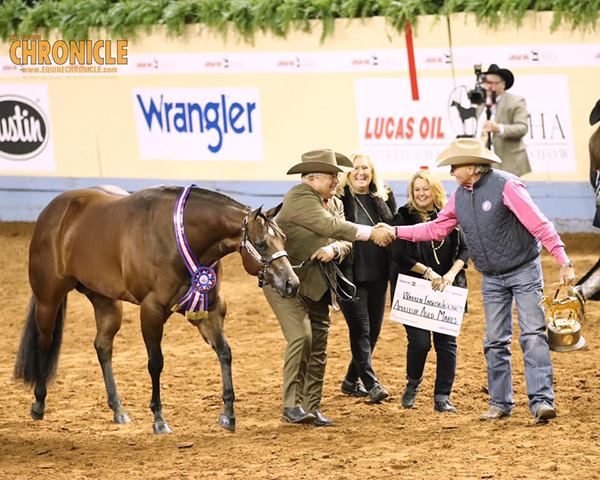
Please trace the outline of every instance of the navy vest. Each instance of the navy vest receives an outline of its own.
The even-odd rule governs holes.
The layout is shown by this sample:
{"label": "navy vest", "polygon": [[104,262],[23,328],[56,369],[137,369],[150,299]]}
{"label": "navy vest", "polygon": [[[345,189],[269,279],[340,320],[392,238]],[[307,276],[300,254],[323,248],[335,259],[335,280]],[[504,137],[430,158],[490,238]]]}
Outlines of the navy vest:
{"label": "navy vest", "polygon": [[455,195],[456,217],[466,236],[469,254],[477,270],[486,274],[501,274],[511,271],[532,260],[540,255],[542,248],[540,241],[533,236],[510,210],[503,204],[503,191],[505,183],[509,180],[519,178],[509,173],[492,169],[489,173],[483,175],[473,186],[473,191],[461,187],[457,189]]}

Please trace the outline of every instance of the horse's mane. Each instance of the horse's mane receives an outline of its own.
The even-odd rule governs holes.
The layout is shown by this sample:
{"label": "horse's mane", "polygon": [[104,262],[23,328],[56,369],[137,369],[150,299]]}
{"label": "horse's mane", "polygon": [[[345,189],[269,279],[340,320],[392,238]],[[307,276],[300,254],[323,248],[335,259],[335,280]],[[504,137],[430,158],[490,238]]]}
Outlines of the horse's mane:
{"label": "horse's mane", "polygon": [[[248,206],[241,203],[225,194],[219,192],[198,187],[193,187],[190,192],[190,198],[205,200],[213,204],[217,203],[238,208],[242,210],[248,211],[252,210]],[[181,192],[182,187],[169,185],[161,185],[154,188],[161,190],[159,191],[168,192],[177,195]]]}

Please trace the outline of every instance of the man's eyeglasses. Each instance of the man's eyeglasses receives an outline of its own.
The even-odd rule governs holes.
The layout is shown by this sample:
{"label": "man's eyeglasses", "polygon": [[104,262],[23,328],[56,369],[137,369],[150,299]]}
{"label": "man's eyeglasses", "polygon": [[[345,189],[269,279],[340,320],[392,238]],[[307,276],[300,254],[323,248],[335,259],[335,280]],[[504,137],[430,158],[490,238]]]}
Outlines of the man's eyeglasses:
{"label": "man's eyeglasses", "polygon": [[332,180],[339,180],[339,173],[326,173],[320,172],[318,173],[312,173],[311,175],[315,177],[324,176],[322,177],[327,177]]}

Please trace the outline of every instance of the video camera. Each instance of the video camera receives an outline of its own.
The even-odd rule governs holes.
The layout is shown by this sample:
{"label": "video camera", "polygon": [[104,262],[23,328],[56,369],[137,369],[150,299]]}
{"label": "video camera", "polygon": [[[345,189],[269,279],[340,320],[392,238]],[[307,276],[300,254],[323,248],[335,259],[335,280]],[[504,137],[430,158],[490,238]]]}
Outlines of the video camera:
{"label": "video camera", "polygon": [[481,64],[475,64],[474,67],[474,72],[476,76],[476,82],[475,87],[471,90],[467,91],[467,95],[470,102],[475,105],[482,105],[486,103],[487,97],[487,90],[483,84],[485,81],[485,76],[482,72]]}

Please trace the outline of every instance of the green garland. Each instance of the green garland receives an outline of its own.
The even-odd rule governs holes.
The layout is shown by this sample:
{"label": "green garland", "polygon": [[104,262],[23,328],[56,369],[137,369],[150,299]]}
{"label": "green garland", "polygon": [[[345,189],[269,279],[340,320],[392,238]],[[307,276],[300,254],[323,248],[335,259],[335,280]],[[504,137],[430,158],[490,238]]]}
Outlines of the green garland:
{"label": "green garland", "polygon": [[554,12],[552,28],[556,29],[563,23],[570,25],[572,29],[595,30],[600,10],[600,0],[450,0],[446,1],[438,0],[36,0],[5,0],[0,6],[0,37],[6,41],[11,35],[28,35],[57,29],[65,40],[87,39],[91,30],[102,28],[113,38],[133,38],[141,32],[149,33],[154,25],[165,25],[169,35],[180,36],[188,24],[198,24],[227,38],[228,33],[233,30],[243,41],[252,43],[257,32],[270,33],[284,38],[291,30],[311,32],[312,20],[319,20],[322,26],[321,41],[333,34],[335,22],[337,18],[360,19],[383,15],[394,29],[402,31],[407,21],[416,24],[419,15],[446,15],[457,12],[473,12],[478,22],[493,27],[503,24],[520,24],[527,10]]}

